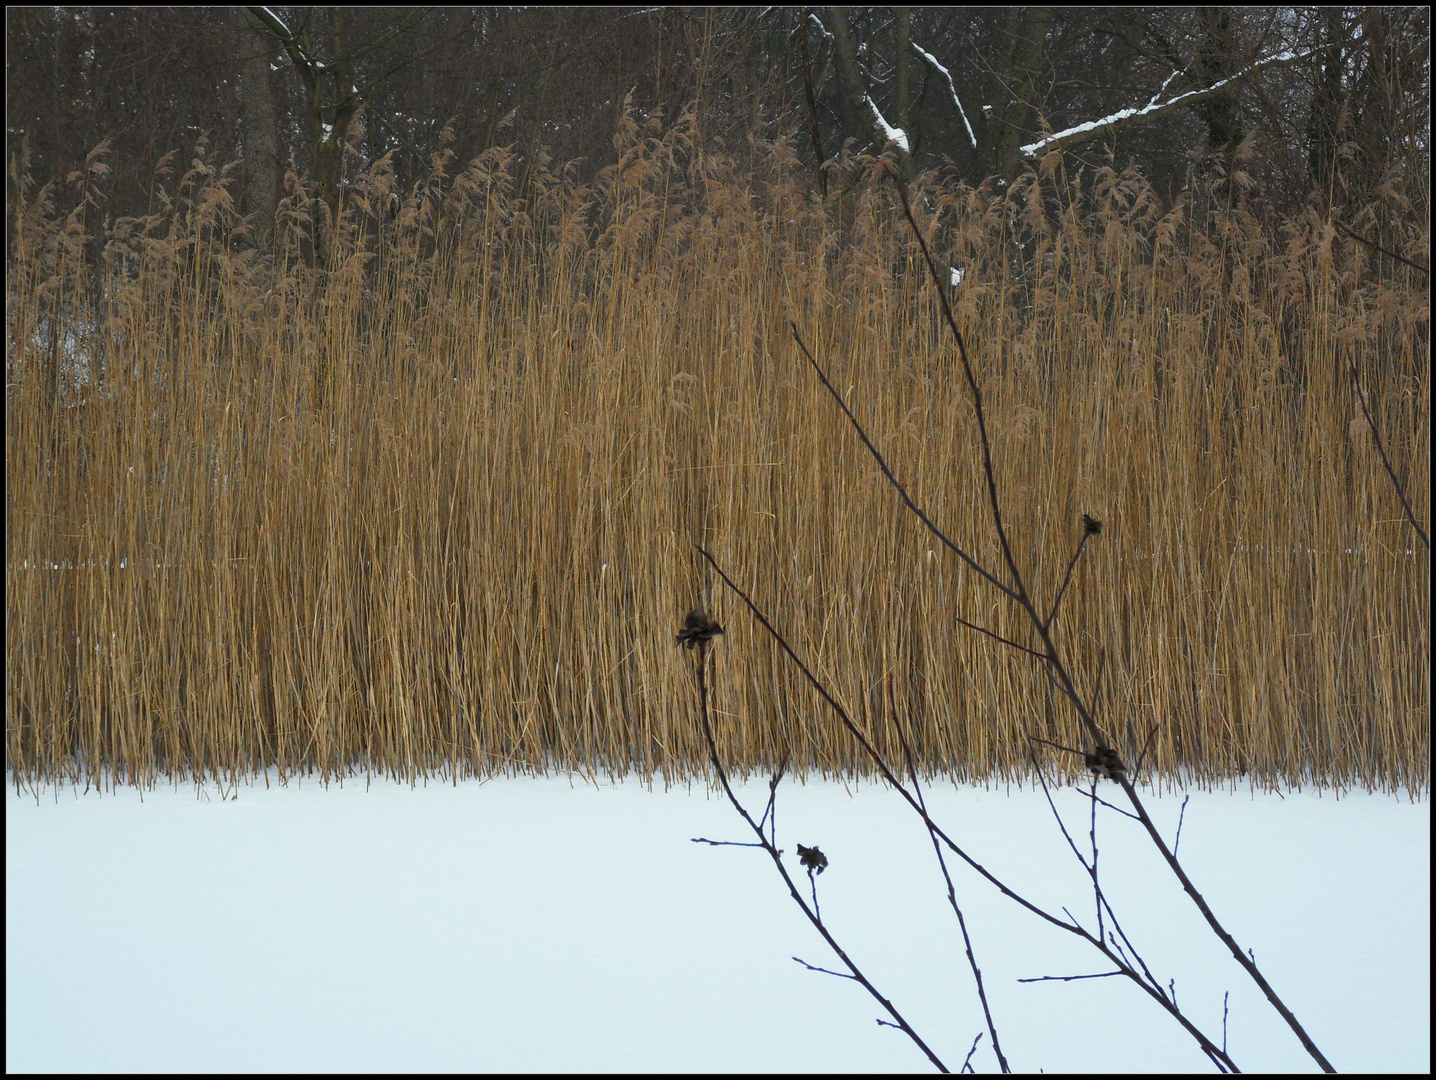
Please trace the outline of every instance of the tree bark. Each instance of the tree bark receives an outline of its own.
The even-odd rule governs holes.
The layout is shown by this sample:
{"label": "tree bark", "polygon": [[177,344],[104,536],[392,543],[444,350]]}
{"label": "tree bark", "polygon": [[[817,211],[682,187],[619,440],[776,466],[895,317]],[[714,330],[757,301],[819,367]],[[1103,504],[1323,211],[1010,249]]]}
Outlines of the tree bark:
{"label": "tree bark", "polygon": [[[1236,73],[1241,66],[1236,53],[1232,8],[1200,7],[1197,11],[1197,19],[1203,36],[1192,71],[1193,79],[1202,87],[1210,87]],[[1227,93],[1214,96],[1202,102],[1202,113],[1207,124],[1210,149],[1219,154],[1224,164],[1228,163],[1231,153],[1243,138],[1237,103],[1232,94]]]}
{"label": "tree bark", "polygon": [[[847,8],[830,7],[835,56],[846,116],[849,124],[867,135],[869,142],[880,150],[888,143],[888,136],[879,123],[857,56],[857,49],[847,23]],[[899,147],[900,171],[905,178],[910,176],[912,168],[910,150]]]}
{"label": "tree bark", "polygon": [[915,155],[918,149],[914,127],[914,119],[911,103],[911,7],[894,7],[895,25],[895,98],[896,126],[907,132],[910,152]]}
{"label": "tree bark", "polygon": [[234,9],[233,16],[241,68],[241,145],[244,170],[241,206],[245,212],[255,216],[254,238],[258,246],[265,247],[272,236],[274,216],[278,201],[279,158],[276,113],[271,81],[269,35],[260,31],[251,17],[242,9]]}
{"label": "tree bark", "polygon": [[1345,36],[1341,27],[1342,15],[1340,9],[1326,9],[1323,13],[1323,43],[1326,47],[1321,56],[1308,131],[1311,182],[1317,189],[1328,189],[1334,177],[1335,158],[1342,107],[1342,70],[1344,59],[1342,43]]}
{"label": "tree bark", "polygon": [[855,44],[848,26],[848,9],[844,7],[831,7],[830,12],[831,31],[834,38],[834,52],[841,90],[843,109],[849,129],[860,130],[872,136],[875,130],[866,108],[866,91],[857,60]]}
{"label": "tree bark", "polygon": [[[1012,38],[1005,90],[1008,100],[995,110],[996,137],[992,141],[993,164],[999,172],[1009,180],[1014,179],[1024,165],[1018,148],[1031,128],[1035,107],[1034,89],[1043,55],[1046,33],[1053,19],[1053,10],[1047,7],[1018,7],[1012,9]],[[986,126],[990,133],[993,126],[991,122]]]}
{"label": "tree bark", "polygon": [[808,9],[804,8],[801,12],[800,40],[804,79],[805,98],[809,119],[810,135],[816,158],[819,187],[823,197],[827,196],[827,177],[824,168],[826,157],[823,148],[817,110],[816,95],[812,75],[812,66],[807,37]]}

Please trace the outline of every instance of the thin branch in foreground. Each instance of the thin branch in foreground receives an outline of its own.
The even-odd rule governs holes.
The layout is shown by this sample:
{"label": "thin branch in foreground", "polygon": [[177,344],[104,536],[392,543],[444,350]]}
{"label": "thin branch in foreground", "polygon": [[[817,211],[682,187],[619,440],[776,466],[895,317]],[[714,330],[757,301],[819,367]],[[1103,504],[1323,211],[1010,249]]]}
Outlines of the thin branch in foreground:
{"label": "thin branch in foreground", "polygon": [[[959,846],[929,815],[923,805],[899,780],[829,691],[804,662],[767,617],[706,550],[700,547],[699,552],[733,593],[746,605],[753,616],[787,655],[863,749],[883,777],[922,819],[931,832],[951,851],[1007,898],[1048,923],[1087,942],[1115,965],[1124,966],[1125,962],[1114,948],[1084,929],[1070,913],[1066,922],[1017,893]],[[1124,972],[1129,979],[1177,1021],[1221,1072],[1239,1072],[1233,1060],[1167,999],[1158,984],[1155,988],[1127,964]]]}
{"label": "thin branch in foreground", "polygon": [[[1169,1001],[1163,993],[1161,985],[1125,932],[1100,886],[1095,859],[1090,866],[1080,853],[1056,807],[1043,770],[1029,745],[1030,760],[1042,786],[1047,801],[1062,834],[1075,858],[1091,876],[1097,903],[1099,923],[1099,941],[1104,907],[1114,932],[1122,938],[1120,946],[1110,931],[1107,935],[1120,957],[1119,967],[1166,1007],[1176,1016],[1181,1016],[1174,999]],[[1116,963],[1119,959],[1106,950],[1104,941],[1104,953]],[[1138,979],[1133,968],[1133,963],[1141,969],[1142,977]],[[1095,850],[1095,803],[1092,808]],[[1202,1043],[1203,1050],[1207,1050],[1207,1043]],[[1235,1065],[1226,1059],[1236,1072]]]}
{"label": "thin branch in foreground", "polygon": [[1049,981],[1055,981],[1068,982],[1125,975],[1120,969],[1109,972],[1077,975],[1059,976],[1047,976],[1023,978],[1015,980],[1019,983],[1035,983]]}
{"label": "thin branch in foreground", "polygon": [[[1390,461],[1378,428],[1370,412],[1354,361],[1349,364],[1349,372],[1356,395],[1384,468],[1396,491],[1408,521],[1429,552],[1430,548],[1429,536],[1416,519],[1403,485],[1397,477]],[[1370,248],[1392,259],[1429,276],[1430,269],[1389,250],[1369,239],[1358,234],[1333,216],[1332,223],[1347,235]]]}
{"label": "thin branch in foreground", "polygon": [[1132,774],[1134,778],[1140,774],[1144,761],[1152,740],[1157,730],[1158,724],[1154,723],[1145,741]]}
{"label": "thin branch in foreground", "polygon": [[1103,799],[1094,793],[1078,788],[1073,788],[1075,793],[1091,800],[1095,803],[1132,820],[1140,822],[1140,818],[1135,814]]}
{"label": "thin branch in foreground", "polygon": [[[1095,531],[1084,530],[1083,534],[1068,565],[1062,582],[1053,601],[1052,607],[1044,623],[1049,629],[1055,621],[1063,598],[1070,582],[1075,567],[1082,554],[1089,536],[1101,531],[1099,522]],[[1084,514],[1083,521],[1095,520]]]}
{"label": "thin branch in foreground", "polygon": [[1430,272],[1429,267],[1423,266],[1403,256],[1391,251],[1377,243],[1357,233],[1340,221],[1333,217],[1332,222],[1335,226],[1352,238],[1372,249],[1381,253],[1392,259],[1429,276]]}
{"label": "thin branch in foreground", "polygon": [[1384,468],[1394,487],[1408,521],[1429,553],[1430,547],[1429,536],[1417,521],[1403,485],[1397,477],[1388,455],[1374,419],[1371,414],[1354,362],[1349,366],[1350,374],[1359,404]]}
{"label": "thin branch in foreground", "polygon": [[1179,814],[1179,822],[1173,846],[1173,854],[1176,855],[1180,844],[1180,837],[1186,809],[1190,798],[1189,794],[1184,797]]}
{"label": "thin branch in foreground", "polygon": [[701,838],[691,838],[689,842],[705,844],[711,846],[728,846],[758,848],[765,848],[764,844],[754,842],[720,841],[699,837]]}
{"label": "thin branch in foreground", "polygon": [[779,784],[785,774],[791,758],[791,748],[785,753],[769,782],[770,793],[767,805],[760,823],[760,830],[766,822],[770,826],[770,840],[776,847],[776,792]]}
{"label": "thin branch in foreground", "polygon": [[1224,1051],[1227,1045],[1227,1035],[1228,1013],[1230,990],[1224,992],[1223,1011],[1223,1023],[1222,1027],[1223,1033],[1222,1042]]}
{"label": "thin branch in foreground", "polygon": [[[1044,673],[1068,697],[1095,746],[1087,764],[1119,783],[1147,833],[1189,897],[1213,931],[1257,985],[1307,1051],[1325,1072],[1336,1071],[1251,958],[1220,922],[1172,852],[1167,847],[1119,759],[1111,752],[1102,731],[1084,700],[1027,591],[1003,524],[981,392],[935,263],[911,209],[905,186],[890,167],[886,168],[900,196],[903,210],[923,255],[946,322],[956,343],[975,412],[992,517],[1008,572],[1014,585],[1003,592],[1016,601],[1028,616],[1048,655]],[[923,518],[936,533],[936,527]]]}
{"label": "thin branch in foreground", "polygon": [[848,406],[831,382],[806,345],[795,323],[790,321],[790,327],[796,342],[822,382],[849,420],[885,477],[892,485],[905,503],[946,547],[952,551],[980,576],[1010,598],[1017,599],[1017,594],[983,567],[971,556],[937,527],[923,510],[917,506],[905,488],[893,473]]}
{"label": "thin branch in foreground", "polygon": [[[965,953],[972,971],[978,995],[1001,1071],[1006,1074],[1012,1071],[1002,1049],[985,991],[982,973],[977,963],[963,913],[956,897],[955,888],[937,837],[930,827],[928,833],[946,885],[949,902],[957,918],[965,947]],[[910,778],[924,814],[927,810],[910,745],[900,721],[895,716],[894,721],[902,746]]]}
{"label": "thin branch in foreground", "polygon": [[697,638],[689,647],[697,646],[696,670],[699,689],[701,727],[713,766],[728,800],[758,838],[758,846],[765,850],[789,890],[791,897],[831,949],[850,971],[852,979],[862,985],[895,1021],[894,1025],[902,1030],[942,1073],[950,1071],[895,1008],[862,973],[833,937],[815,910],[809,908],[782,862],[781,853],[766,837],[761,826],[755,822],[734,793],[718,753],[709,718],[708,688],[706,676],[706,661],[713,637],[709,636]]}
{"label": "thin branch in foreground", "polygon": [[975,1038],[965,1059],[960,1072],[975,1072],[971,1065],[971,1060],[980,1042],[983,1033],[979,1032]]}
{"label": "thin branch in foreground", "polygon": [[[791,959],[803,966],[808,970],[813,972],[827,974],[838,978],[856,981],[852,974],[835,971],[811,964],[797,956],[793,956]],[[895,1027],[898,1025],[889,1025]]]}

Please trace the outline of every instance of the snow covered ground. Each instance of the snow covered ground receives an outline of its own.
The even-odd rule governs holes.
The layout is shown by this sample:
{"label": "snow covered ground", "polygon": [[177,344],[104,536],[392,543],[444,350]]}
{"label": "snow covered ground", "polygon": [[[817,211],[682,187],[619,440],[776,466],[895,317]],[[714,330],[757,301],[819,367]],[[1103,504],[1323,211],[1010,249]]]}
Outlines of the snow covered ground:
{"label": "snow covered ground", "polygon": [[[6,1071],[83,1070],[585,1070],[926,1070],[930,1065],[902,1033],[875,1024],[879,1007],[854,983],[805,970],[790,958],[838,966],[760,851],[693,844],[689,838],[750,839],[720,794],[629,782],[598,787],[568,778],[507,778],[414,788],[386,781],[278,785],[275,779],[222,794],[213,787],[80,794],[68,789],[9,797],[6,815]],[[1366,794],[1290,793],[1285,795],[1193,791],[1179,850],[1199,889],[1341,1071],[1430,1071],[1430,805]],[[818,881],[823,917],[851,956],[955,1071],[984,1025],[929,841],[909,809],[882,786],[784,782],[778,801],[778,835],[797,881],[796,843],[821,846],[831,865]],[[1101,957],[1012,904],[959,864],[954,873],[1006,1055],[1018,1071],[1210,1070],[1210,1064],[1167,1015],[1123,979],[1018,984],[1017,978],[1105,971]],[[1314,1070],[1313,1062],[1197,915],[1136,824],[1105,811],[1098,821],[1104,883],[1129,934],[1195,1021],[1220,1041],[1224,991],[1231,990],[1228,1048],[1243,1070]],[[930,791],[933,816],[987,866],[1038,902],[1091,921],[1091,892],[1038,791],[947,787]],[[1079,843],[1087,836],[1085,800],[1069,789],[1059,799]],[[1169,794],[1150,803],[1169,840],[1176,831],[1181,797]],[[763,778],[740,789],[756,815],[767,797]],[[986,1035],[972,1064],[996,1071]]]}

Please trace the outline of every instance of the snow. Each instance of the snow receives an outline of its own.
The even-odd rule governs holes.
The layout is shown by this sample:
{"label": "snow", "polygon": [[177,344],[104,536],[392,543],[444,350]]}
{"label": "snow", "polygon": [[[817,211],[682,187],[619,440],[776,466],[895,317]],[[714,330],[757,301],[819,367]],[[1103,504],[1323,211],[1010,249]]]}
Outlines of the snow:
{"label": "snow", "polygon": [[[1098,120],[1084,122],[1019,147],[1019,153],[1027,157],[1034,157],[1053,144],[1064,144],[1075,136],[1114,125],[1123,121],[1169,111],[1188,99],[1199,95],[1205,97],[1269,64],[1284,63],[1310,55],[1313,49],[1299,54],[1286,51],[1258,60],[1242,71],[1207,87],[1188,91],[1164,102],[1156,101],[1161,91],[1145,106],[1139,109],[1129,108],[1120,110]],[[1169,76],[1163,86],[1164,90],[1174,76]]]}
{"label": "snow", "polygon": [[[903,1034],[875,1024],[880,1008],[853,982],[806,971],[790,958],[839,967],[759,850],[693,844],[690,838],[751,839],[726,801],[703,790],[523,777],[411,787],[387,781],[279,782],[272,773],[254,786],[13,794],[6,811],[6,1071],[85,1070],[526,1070],[922,1070],[929,1064]],[[1365,794],[1252,792],[1192,792],[1179,851],[1200,889],[1339,1070],[1429,1072],[1429,803]],[[820,845],[831,865],[817,881],[824,918],[848,953],[954,1070],[984,1025],[930,843],[910,809],[881,785],[786,781],[779,787],[777,834],[792,876],[806,890],[795,847]],[[956,860],[949,860],[1005,1051],[1016,1070],[1210,1070],[1210,1065],[1175,1023],[1123,979],[1018,984],[1017,978],[1105,971],[1101,957],[1003,898]],[[1314,1063],[1197,915],[1136,825],[1103,810],[1098,824],[1103,880],[1126,930],[1196,1022],[1220,1040],[1224,991],[1231,990],[1228,1049],[1243,1070],[1314,1070]],[[1091,886],[1067,849],[1039,792],[946,786],[929,789],[931,812],[977,858],[1035,901],[1091,921]],[[1070,788],[1058,798],[1078,845],[1087,844],[1086,799]],[[1168,839],[1175,833],[1182,799],[1169,794],[1149,802]],[[755,817],[766,803],[767,781],[759,776],[739,790]],[[985,1035],[972,1063],[981,1071],[996,1068]]]}
{"label": "snow", "polygon": [[865,96],[865,101],[872,113],[876,123],[883,133],[886,141],[890,143],[896,143],[905,153],[910,152],[908,139],[904,130],[890,126],[883,116],[870,96]]}
{"label": "snow", "polygon": [[809,12],[808,17],[817,27],[820,31],[827,39],[832,40],[833,36],[832,32],[828,30],[819,17],[815,13]]}
{"label": "snow", "polygon": [[915,43],[910,43],[915,52],[944,76],[948,84],[952,99],[960,115],[968,134],[973,149],[978,149],[978,142],[958,95],[953,78],[948,68],[943,65],[930,53],[923,49]]}
{"label": "snow", "polygon": [[[273,8],[265,6],[258,9],[263,12],[273,24],[278,26],[284,38],[288,41],[295,41],[294,36],[284,21]],[[298,48],[297,41],[294,45]]]}

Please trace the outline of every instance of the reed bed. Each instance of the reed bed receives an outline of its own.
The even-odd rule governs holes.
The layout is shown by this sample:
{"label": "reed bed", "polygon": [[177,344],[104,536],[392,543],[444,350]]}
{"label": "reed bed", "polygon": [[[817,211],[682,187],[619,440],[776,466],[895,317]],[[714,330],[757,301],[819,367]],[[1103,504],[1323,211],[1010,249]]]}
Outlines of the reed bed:
{"label": "reed bed", "polygon": [[[700,146],[691,122],[641,125],[630,115],[619,129],[617,162],[586,186],[546,163],[521,167],[499,148],[460,168],[448,154],[407,194],[383,162],[357,165],[333,216],[292,176],[270,251],[246,247],[226,173],[200,149],[190,170],[159,179],[153,216],[105,224],[92,202],[64,217],[15,170],[7,283],[6,756],[15,781],[248,777],[258,771],[423,778],[558,769],[683,779],[707,772],[689,653],[673,646],[682,613],[705,599],[727,628],[710,665],[718,752],[740,772],[791,757],[799,773],[861,774],[865,763],[768,638],[703,577],[699,542],[752,594],[882,749],[900,756],[891,718],[903,717],[925,773],[989,782],[1025,776],[1028,732],[1077,745],[1076,720],[1048,701],[1036,666],[955,624],[954,613],[1025,641],[1028,629],[905,512],[795,349],[792,319],[921,505],[987,565],[997,560],[969,403],[896,196],[856,160],[825,203],[812,196],[786,143],[756,148],[751,169]],[[1425,281],[1341,237],[1316,213],[1270,225],[1242,207],[1198,216],[1187,199],[1165,208],[1135,173],[1028,176],[1004,193],[920,178],[918,211],[938,255],[961,273],[955,308],[986,389],[1009,528],[1037,595],[1052,595],[1088,512],[1106,524],[1079,568],[1057,629],[1089,680],[1104,663],[1103,718],[1128,761],[1156,725],[1148,758],[1161,775],[1202,783],[1321,784],[1429,790],[1429,557],[1411,533],[1354,404],[1346,367],[1354,362],[1419,519],[1429,521],[1429,306]]]}

